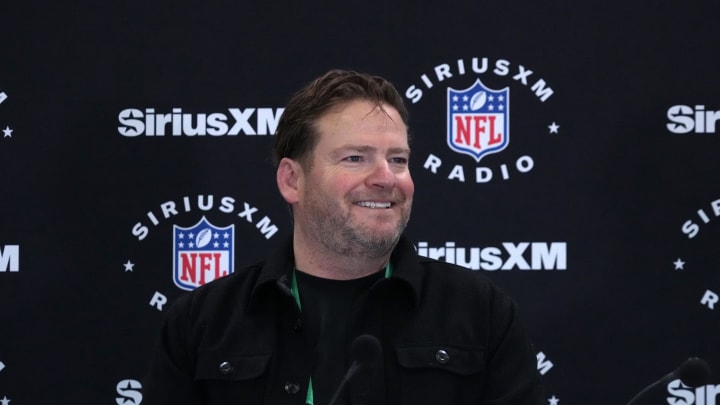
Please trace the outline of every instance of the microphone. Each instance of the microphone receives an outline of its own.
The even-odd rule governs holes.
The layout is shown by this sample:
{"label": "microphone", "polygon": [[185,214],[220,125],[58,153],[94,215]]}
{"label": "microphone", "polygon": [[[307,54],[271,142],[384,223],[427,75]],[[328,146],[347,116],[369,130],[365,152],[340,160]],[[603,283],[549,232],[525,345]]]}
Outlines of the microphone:
{"label": "microphone", "polygon": [[632,405],[646,393],[657,386],[668,382],[676,378],[680,379],[682,383],[691,388],[695,388],[704,384],[707,380],[711,372],[708,363],[701,359],[696,357],[691,357],[683,362],[678,368],[653,383],[642,390],[629,401],[626,405]]}
{"label": "microphone", "polygon": [[[351,345],[351,354],[352,362],[329,402],[328,405],[334,405],[347,383],[358,373],[365,377],[371,377],[374,382],[383,381],[384,379],[382,363],[383,361],[382,346],[379,340],[373,336],[366,333],[355,338]],[[384,387],[384,384],[372,384],[365,387],[370,389],[374,388],[378,388],[379,394],[384,398],[384,392],[379,389],[379,387]],[[378,400],[373,400],[366,403],[379,404]]]}

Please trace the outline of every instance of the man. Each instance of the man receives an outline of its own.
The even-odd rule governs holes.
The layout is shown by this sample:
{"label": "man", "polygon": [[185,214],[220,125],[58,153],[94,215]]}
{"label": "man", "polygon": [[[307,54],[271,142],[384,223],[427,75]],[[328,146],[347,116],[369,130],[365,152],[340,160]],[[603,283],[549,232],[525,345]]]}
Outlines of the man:
{"label": "man", "polygon": [[409,170],[408,115],[400,95],[390,83],[380,77],[333,69],[297,93],[288,104],[277,128],[274,154],[279,192],[292,208],[293,233],[284,246],[272,257],[200,288],[178,299],[169,311],[144,386],[144,403],[151,404],[422,404],[475,404],[518,405],[543,403],[534,352],[520,324],[515,303],[480,274],[453,265],[420,257],[403,233],[410,216],[414,186]]}

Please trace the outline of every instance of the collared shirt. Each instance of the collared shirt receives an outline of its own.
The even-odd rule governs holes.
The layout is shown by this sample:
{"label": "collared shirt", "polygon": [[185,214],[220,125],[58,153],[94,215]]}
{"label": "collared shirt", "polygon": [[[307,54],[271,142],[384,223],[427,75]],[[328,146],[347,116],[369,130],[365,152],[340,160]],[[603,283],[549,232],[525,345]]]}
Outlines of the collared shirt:
{"label": "collared shirt", "polygon": [[[535,353],[520,323],[515,302],[481,274],[453,265],[418,256],[409,239],[402,237],[392,254],[393,274],[374,283],[349,329],[348,350],[354,337],[369,333],[378,338],[382,348],[381,378],[370,383],[362,378],[352,379],[347,388],[352,403],[423,404],[455,404],[538,405],[543,403]],[[304,404],[312,368],[312,351],[305,334],[301,314],[291,293],[290,277],[294,268],[292,242],[288,239],[278,254],[197,289],[178,299],[168,311],[148,373],[143,383],[144,403],[169,405],[200,404]]]}

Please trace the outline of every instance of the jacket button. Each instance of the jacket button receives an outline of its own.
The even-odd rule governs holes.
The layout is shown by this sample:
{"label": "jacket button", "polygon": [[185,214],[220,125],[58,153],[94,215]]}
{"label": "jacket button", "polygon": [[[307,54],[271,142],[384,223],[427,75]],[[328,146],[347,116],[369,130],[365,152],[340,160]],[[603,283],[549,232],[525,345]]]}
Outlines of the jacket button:
{"label": "jacket button", "polygon": [[291,383],[289,382],[285,384],[284,388],[285,392],[292,395],[297,394],[300,390],[300,385],[296,383]]}
{"label": "jacket button", "polygon": [[450,360],[450,356],[447,351],[443,350],[444,349],[440,349],[436,352],[435,357],[436,361],[440,364],[447,364]]}
{"label": "jacket button", "polygon": [[220,364],[218,370],[219,368],[220,373],[224,375],[228,375],[234,371],[234,368],[231,363],[230,363],[226,361]]}

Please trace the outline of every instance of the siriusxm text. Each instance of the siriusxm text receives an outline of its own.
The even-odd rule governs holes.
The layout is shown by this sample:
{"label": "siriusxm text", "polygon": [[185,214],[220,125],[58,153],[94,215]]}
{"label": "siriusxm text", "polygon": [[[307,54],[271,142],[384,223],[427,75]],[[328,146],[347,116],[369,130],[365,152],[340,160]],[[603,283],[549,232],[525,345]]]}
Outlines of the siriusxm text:
{"label": "siriusxm text", "polygon": [[694,108],[686,105],[674,105],[667,110],[667,117],[669,121],[666,126],[669,131],[676,134],[700,133],[716,133],[717,121],[720,120],[720,110],[716,111],[706,110],[704,105],[696,105]]}
{"label": "siriusxm text", "polygon": [[278,230],[277,226],[273,224],[269,217],[265,216],[256,220],[259,215],[259,209],[246,202],[242,202],[242,209],[236,205],[236,201],[233,197],[225,196],[217,198],[213,195],[197,195],[194,199],[189,196],[184,196],[178,201],[171,200],[161,203],[159,207],[159,211],[148,211],[145,215],[150,224],[144,220],[137,222],[132,229],[132,235],[141,241],[149,235],[152,226],[158,226],[162,219],[168,219],[177,215],[182,212],[207,212],[216,210],[226,214],[235,214],[237,218],[245,219],[248,223],[253,224],[266,239],[270,239]]}
{"label": "siriusxm text", "polygon": [[696,237],[699,233],[702,225],[709,224],[711,220],[720,217],[720,199],[716,199],[710,203],[710,210],[706,212],[706,209],[701,208],[696,211],[697,217],[700,221],[698,221],[694,218],[688,219],[683,223],[681,228],[683,233],[686,234],[689,239]]}
{"label": "siriusxm text", "polygon": [[695,388],[691,388],[683,384],[681,380],[677,379],[668,383],[667,388],[669,396],[666,398],[669,405],[716,405],[718,394],[720,394],[720,385],[706,385]]}
{"label": "siriusxm text", "polygon": [[19,272],[19,264],[20,260],[19,255],[19,245],[0,245],[0,272]]}
{"label": "siriusxm text", "polygon": [[567,242],[521,242],[517,243],[503,242],[500,246],[478,247],[466,247],[456,246],[456,242],[449,241],[441,246],[432,246],[427,242],[419,242],[417,246],[418,254],[433,259],[440,260],[459,265],[474,270],[494,271],[499,270],[567,270]]}
{"label": "siriusxm text", "polygon": [[227,112],[203,113],[185,113],[182,108],[173,108],[171,113],[157,113],[154,108],[147,108],[143,110],[131,108],[120,111],[118,118],[119,122],[118,133],[126,137],[149,136],[224,136],[251,135],[271,135],[275,133],[279,119],[285,108],[228,108]]}
{"label": "siriusxm text", "polygon": [[431,75],[423,74],[420,77],[423,85],[412,85],[408,87],[405,93],[405,97],[410,100],[413,104],[419,102],[422,98],[424,93],[422,87],[430,89],[436,84],[455,76],[462,76],[468,73],[482,74],[491,73],[503,77],[510,75],[512,79],[520,83],[525,86],[529,86],[539,100],[545,102],[552,96],[554,92],[542,78],[530,79],[535,73],[522,65],[513,66],[510,61],[503,59],[495,60],[492,71],[487,57],[479,58],[475,57],[468,61],[462,59],[458,59],[452,64],[446,63],[435,66]]}
{"label": "siriusxm text", "polygon": [[116,403],[119,405],[139,405],[142,401],[143,396],[141,392],[142,388],[142,384],[138,380],[130,379],[123,379],[116,386],[116,393],[121,396],[116,398]]}

